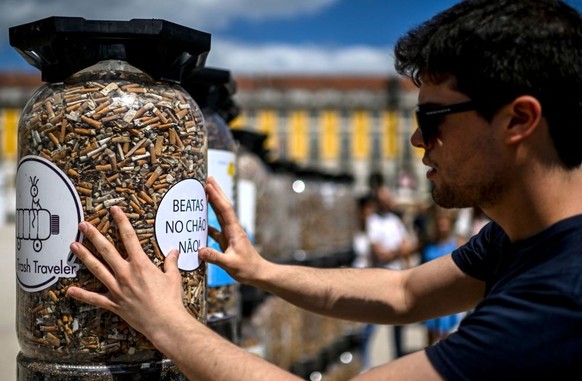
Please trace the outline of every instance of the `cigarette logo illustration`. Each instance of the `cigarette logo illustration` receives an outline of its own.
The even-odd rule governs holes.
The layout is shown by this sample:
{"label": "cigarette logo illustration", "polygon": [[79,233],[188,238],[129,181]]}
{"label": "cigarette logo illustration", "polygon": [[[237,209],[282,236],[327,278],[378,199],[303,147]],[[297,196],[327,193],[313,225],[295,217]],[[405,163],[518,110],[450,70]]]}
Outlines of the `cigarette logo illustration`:
{"label": "cigarette logo illustration", "polygon": [[38,195],[39,190],[38,185],[38,180],[35,176],[30,178],[31,185],[30,192],[32,198],[31,209],[22,208],[16,209],[16,229],[17,247],[20,251],[22,240],[31,241],[35,252],[40,252],[42,249],[42,242],[48,239],[53,235],[58,235],[60,230],[60,220],[58,215],[53,215],[46,209],[42,209]]}

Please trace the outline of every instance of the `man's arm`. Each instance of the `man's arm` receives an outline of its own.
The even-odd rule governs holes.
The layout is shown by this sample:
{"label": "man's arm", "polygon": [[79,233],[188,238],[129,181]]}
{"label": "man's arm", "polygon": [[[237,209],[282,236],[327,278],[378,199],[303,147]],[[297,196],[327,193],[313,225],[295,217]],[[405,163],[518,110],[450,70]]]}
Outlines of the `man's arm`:
{"label": "man's arm", "polygon": [[329,316],[351,320],[389,324],[421,321],[441,314],[465,311],[473,307],[483,296],[484,284],[466,275],[457,267],[449,256],[404,271],[394,271],[386,269],[359,269],[349,268],[327,269],[275,264],[266,260],[254,249],[237,219],[230,202],[213,178],[209,178],[206,187],[210,203],[217,214],[222,230],[210,229],[209,233],[220,244],[223,254],[208,247],[200,250],[200,259],[220,266],[241,283],[249,284],[274,294],[304,309]]}
{"label": "man's arm", "polygon": [[[71,250],[108,289],[108,293],[102,294],[71,286],[66,293],[69,297],[110,310],[115,313],[148,338],[154,346],[170,359],[188,379],[200,381],[222,380],[283,381],[300,380],[296,376],[246,351],[221,337],[190,315],[182,304],[182,293],[181,278],[177,264],[178,254],[176,250],[171,251],[164,262],[164,270],[160,271],[150,260],[142,249],[130,222],[120,208],[112,207],[110,212],[119,229],[122,242],[126,249],[127,257],[122,257],[116,247],[93,226],[85,221],[80,224],[79,228],[100,254],[106,263],[101,262],[84,246],[75,241],[71,246]],[[419,351],[355,377],[354,381],[369,381],[381,379],[437,381],[441,379],[430,363],[424,352]]]}

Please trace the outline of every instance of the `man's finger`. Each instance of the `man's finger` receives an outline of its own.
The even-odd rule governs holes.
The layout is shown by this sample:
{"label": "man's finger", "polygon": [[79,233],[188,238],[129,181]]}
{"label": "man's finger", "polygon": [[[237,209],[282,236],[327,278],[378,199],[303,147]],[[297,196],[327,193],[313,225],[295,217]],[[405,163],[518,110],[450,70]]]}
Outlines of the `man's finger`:
{"label": "man's finger", "polygon": [[105,294],[101,294],[93,292],[77,287],[72,286],[68,288],[66,294],[76,300],[93,305],[106,309],[115,313],[117,313],[117,304],[113,303]]}
{"label": "man's finger", "polygon": [[167,274],[171,275],[172,277],[179,278],[181,277],[178,266],[179,251],[175,249],[172,249],[168,254],[164,261],[164,272]]}
{"label": "man's finger", "polygon": [[[100,253],[103,258],[115,272],[117,268],[127,263],[121,256],[115,247],[104,235],[100,233],[98,229],[88,222],[81,222],[79,225],[79,229],[83,233],[84,237],[92,243],[98,253]],[[78,252],[82,255],[86,253],[83,250]],[[87,250],[89,254],[91,253]]]}
{"label": "man's finger", "polygon": [[110,213],[114,220],[118,228],[120,237],[129,257],[133,255],[133,259],[139,259],[139,257],[134,257],[144,252],[141,246],[138,238],[134,229],[129,220],[125,214],[122,209],[117,206],[112,206],[110,209]]}
{"label": "man's finger", "polygon": [[221,199],[228,201],[227,202],[230,204],[229,198],[228,197],[224,191],[223,191],[218,182],[213,176],[209,176],[207,180],[208,183],[212,184],[212,185],[216,190]]}
{"label": "man's finger", "polygon": [[225,196],[220,187],[214,178],[210,177],[208,180],[206,187],[210,204],[211,204],[219,220],[219,222],[224,228],[225,224],[235,223],[238,221],[235,214],[229,199]]}
{"label": "man's finger", "polygon": [[204,247],[199,250],[199,258],[203,261],[207,262],[208,263],[215,264],[220,266],[223,262],[222,260],[224,259],[225,255],[209,247]]}
{"label": "man's finger", "polygon": [[88,270],[110,290],[115,287],[116,283],[116,279],[109,269],[98,259],[92,254],[90,250],[78,242],[73,242],[70,247],[72,253],[76,256],[84,263]]}

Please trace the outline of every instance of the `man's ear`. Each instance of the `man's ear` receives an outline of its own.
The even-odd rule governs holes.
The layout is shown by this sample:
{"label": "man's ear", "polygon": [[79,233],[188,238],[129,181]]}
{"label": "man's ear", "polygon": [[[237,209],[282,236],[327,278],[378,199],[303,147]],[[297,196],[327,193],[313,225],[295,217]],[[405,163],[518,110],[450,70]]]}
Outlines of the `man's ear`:
{"label": "man's ear", "polygon": [[508,117],[509,122],[506,131],[506,143],[513,144],[521,141],[534,132],[540,123],[542,116],[542,108],[540,102],[534,97],[525,95],[518,97],[509,104],[504,107]]}

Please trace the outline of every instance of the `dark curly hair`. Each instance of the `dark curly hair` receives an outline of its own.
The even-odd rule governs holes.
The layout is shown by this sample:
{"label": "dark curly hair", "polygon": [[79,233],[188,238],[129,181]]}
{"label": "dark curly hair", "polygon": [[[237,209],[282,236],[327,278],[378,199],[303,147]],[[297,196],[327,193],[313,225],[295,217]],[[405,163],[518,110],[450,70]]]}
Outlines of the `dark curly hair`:
{"label": "dark curly hair", "polygon": [[410,78],[419,87],[423,78],[438,82],[449,76],[455,77],[457,90],[469,96],[477,105],[479,114],[490,120],[499,108],[521,95],[529,95],[538,99],[542,106],[542,112],[548,123],[552,140],[564,167],[571,169],[578,167],[582,162],[582,43],[582,18],[578,12],[562,1],[552,0],[464,0],[405,34],[395,45],[395,68],[401,74]]}

